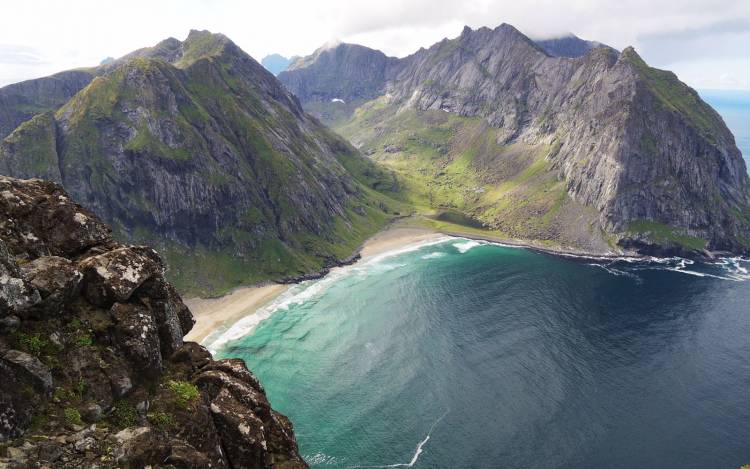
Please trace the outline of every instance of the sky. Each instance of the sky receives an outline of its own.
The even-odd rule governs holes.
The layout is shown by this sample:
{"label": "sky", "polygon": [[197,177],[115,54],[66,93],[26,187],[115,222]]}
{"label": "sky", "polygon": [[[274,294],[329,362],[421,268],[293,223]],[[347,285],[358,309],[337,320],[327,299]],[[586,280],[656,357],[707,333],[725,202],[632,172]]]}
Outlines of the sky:
{"label": "sky", "polygon": [[651,65],[672,70],[686,83],[698,89],[750,89],[750,0],[366,0],[282,0],[260,1],[219,0],[131,0],[125,1],[91,0],[3,0],[0,4],[0,86],[73,68],[96,65],[109,56],[118,57],[138,48],[152,45],[170,36],[183,40],[191,29],[205,29],[223,33],[258,60],[273,52],[288,56],[311,54],[318,46],[335,41],[357,43],[381,50],[389,55],[404,56],[447,37],[457,37],[465,24],[473,28],[509,23],[533,38],[552,37],[571,32],[583,38],[600,41],[619,49],[632,45]]}

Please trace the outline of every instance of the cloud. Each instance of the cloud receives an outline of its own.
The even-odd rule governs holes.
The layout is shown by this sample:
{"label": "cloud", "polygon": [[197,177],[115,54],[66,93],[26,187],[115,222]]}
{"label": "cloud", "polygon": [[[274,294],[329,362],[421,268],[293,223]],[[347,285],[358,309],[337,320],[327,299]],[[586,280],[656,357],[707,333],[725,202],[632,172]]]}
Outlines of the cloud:
{"label": "cloud", "polygon": [[39,65],[49,63],[36,49],[27,46],[8,44],[0,44],[0,64],[5,65]]}
{"label": "cloud", "polygon": [[[532,37],[548,37],[571,32],[581,37],[609,44],[619,49],[633,44],[649,62],[661,67],[674,67],[679,75],[687,63],[707,63],[721,57],[722,71],[706,70],[699,80],[714,80],[717,86],[729,82],[740,83],[742,79],[719,81],[719,74],[741,78],[746,69],[733,63],[749,56],[743,47],[749,45],[750,0],[417,0],[275,0],[271,2],[228,0],[134,0],[107,4],[106,9],[96,0],[71,0],[67,2],[48,0],[17,0],[3,7],[3,26],[0,30],[0,44],[23,45],[31,55],[21,50],[0,57],[0,82],[10,73],[6,68],[7,63],[22,64],[26,79],[47,72],[49,67],[33,60],[44,58],[56,66],[68,68],[98,64],[104,57],[122,55],[170,36],[184,38],[191,28],[223,32],[257,59],[274,52],[288,56],[309,54],[333,38],[381,49],[389,55],[404,56],[446,37],[457,37],[464,25],[494,27],[504,22],[512,24]],[[696,77],[697,68],[693,66],[689,76]]]}

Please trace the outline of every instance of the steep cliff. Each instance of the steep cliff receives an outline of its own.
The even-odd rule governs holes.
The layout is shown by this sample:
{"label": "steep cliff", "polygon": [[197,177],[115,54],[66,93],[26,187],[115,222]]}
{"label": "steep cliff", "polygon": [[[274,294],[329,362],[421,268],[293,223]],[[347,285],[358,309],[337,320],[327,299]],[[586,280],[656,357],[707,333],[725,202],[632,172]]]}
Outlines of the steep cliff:
{"label": "steep cliff", "polygon": [[111,238],[110,231],[93,213],[71,201],[60,185],[40,180],[19,180],[0,176],[0,394],[0,467],[44,467],[67,468],[80,467],[283,468],[307,468],[298,453],[291,422],[271,408],[261,385],[240,360],[213,360],[207,351],[195,343],[183,343],[183,337],[193,326],[193,316],[164,276],[164,267],[157,253],[149,247],[120,244]]}
{"label": "steep cliff", "polygon": [[[722,119],[674,74],[649,67],[631,47],[620,53],[608,47],[591,47],[580,57],[559,57],[552,54],[508,24],[495,28],[465,29],[459,37],[445,40],[385,67],[385,79],[378,97],[357,108],[352,117],[338,124],[337,129],[365,152],[400,173],[406,197],[426,207],[457,211],[508,237],[521,238],[593,252],[701,253],[705,250],[743,252],[750,250],[750,181],[740,153]],[[305,88],[304,97],[322,95],[327,91],[314,88],[324,82],[306,79],[305,70],[315,70],[315,56],[299,61],[300,68],[282,73],[279,78],[293,90]],[[348,64],[335,64],[337,69],[348,70]],[[303,106],[316,108],[303,98]],[[346,89],[346,82],[335,86]]]}
{"label": "steep cliff", "polygon": [[52,110],[56,110],[87,85],[95,77],[94,69],[82,69],[63,72],[47,77],[25,81],[0,88],[0,139],[7,136],[23,122],[37,114]]}
{"label": "steep cliff", "polygon": [[41,177],[59,182],[81,203],[112,225],[120,239],[157,245],[166,255],[173,278],[181,289],[215,294],[237,284],[298,275],[323,268],[351,255],[358,244],[387,220],[389,206],[368,187],[389,177],[359,155],[357,151],[304,112],[295,98],[268,72],[223,35],[192,31],[184,43],[172,38],[119,59],[56,111],[44,113],[22,124],[0,146],[0,173],[18,177]]}

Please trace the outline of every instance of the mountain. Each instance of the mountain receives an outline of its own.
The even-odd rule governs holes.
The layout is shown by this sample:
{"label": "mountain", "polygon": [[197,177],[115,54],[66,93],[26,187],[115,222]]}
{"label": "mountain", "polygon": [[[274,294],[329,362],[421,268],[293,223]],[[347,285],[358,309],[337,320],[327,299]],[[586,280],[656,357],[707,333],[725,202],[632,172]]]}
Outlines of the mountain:
{"label": "mountain", "polygon": [[269,71],[273,74],[277,75],[288,68],[291,63],[297,58],[295,57],[287,58],[279,54],[274,53],[266,56],[261,60],[261,64]]}
{"label": "mountain", "polygon": [[193,316],[164,276],[164,266],[156,251],[146,246],[123,245],[111,238],[111,230],[92,213],[76,203],[55,183],[38,180],[19,180],[0,176],[0,216],[0,372],[0,467],[108,467],[257,468],[268,467],[307,468],[298,450],[290,420],[271,408],[262,386],[240,359],[213,360],[207,349],[182,339],[194,324]]}
{"label": "mountain", "polygon": [[[593,47],[580,56],[561,43],[536,43],[508,24],[496,28],[464,29],[459,37],[442,41],[402,59],[386,58],[374,50],[345,44],[299,60],[278,77],[310,112],[318,113],[367,155],[398,173],[403,197],[426,211],[436,211],[437,224],[455,222],[488,228],[502,237],[529,240],[538,245],[601,254],[627,252],[698,255],[713,251],[747,253],[750,249],[750,180],[734,138],[718,114],[672,73],[649,67],[631,47],[620,52],[608,47]],[[358,99],[365,102],[335,120],[319,109],[334,95],[347,102]],[[364,75],[372,78],[363,85],[358,78]]]}
{"label": "mountain", "polygon": [[23,122],[42,112],[56,109],[60,107],[88,84],[95,75],[92,69],[82,69],[63,72],[48,77],[21,82],[0,88],[0,138],[4,138]]}
{"label": "mountain", "polygon": [[0,173],[21,178],[40,177],[61,183],[74,198],[112,225],[119,239],[159,246],[170,267],[170,277],[183,292],[218,293],[234,285],[302,275],[334,265],[351,255],[359,244],[383,224],[396,207],[370,188],[374,185],[387,186],[393,179],[301,109],[299,102],[273,76],[225,36],[204,31],[192,31],[184,42],[171,38],[149,48],[139,50],[96,70],[97,76],[58,109],[42,113],[23,123],[0,144]]}
{"label": "mountain", "polygon": [[280,81],[304,103],[307,111],[329,124],[341,122],[349,118],[357,107],[385,93],[384,85],[391,77],[399,60],[385,55],[382,52],[358,45],[341,43],[333,46],[324,46],[315,51],[313,55],[295,60],[286,71],[279,74]]}
{"label": "mountain", "polygon": [[48,111],[58,109],[86,86],[97,76],[103,75],[118,65],[136,57],[152,58],[168,60],[168,50],[173,54],[180,53],[174,49],[179,49],[182,43],[174,38],[170,38],[153,47],[138,50],[118,60],[109,57],[103,60],[99,66],[61,72],[48,77],[29,80],[0,88],[0,139],[4,138],[23,122],[38,114]]}
{"label": "mountain", "polygon": [[561,57],[576,58],[581,57],[591,50],[597,48],[610,47],[598,42],[583,40],[572,34],[545,39],[538,39],[534,42],[539,46],[549,55],[555,57]]}

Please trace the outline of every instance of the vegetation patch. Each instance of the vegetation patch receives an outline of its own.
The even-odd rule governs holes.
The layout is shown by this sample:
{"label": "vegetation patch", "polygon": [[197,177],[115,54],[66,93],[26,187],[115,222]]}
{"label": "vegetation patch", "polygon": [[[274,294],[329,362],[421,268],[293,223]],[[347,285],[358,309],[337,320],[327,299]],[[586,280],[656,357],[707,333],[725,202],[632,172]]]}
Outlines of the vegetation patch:
{"label": "vegetation patch", "polygon": [[184,409],[187,409],[191,403],[197,399],[200,394],[199,390],[194,384],[184,381],[178,381],[170,380],[167,385],[169,389],[173,392],[177,399],[177,404]]}
{"label": "vegetation patch", "polygon": [[692,236],[682,233],[677,229],[662,223],[651,220],[637,220],[629,224],[628,231],[633,234],[646,235],[652,242],[660,244],[676,244],[690,250],[700,251],[706,248],[707,241],[701,238]]}
{"label": "vegetation patch", "polygon": [[64,409],[64,419],[67,424],[72,425],[82,425],[82,420],[79,411],[72,407],[68,407]]}

